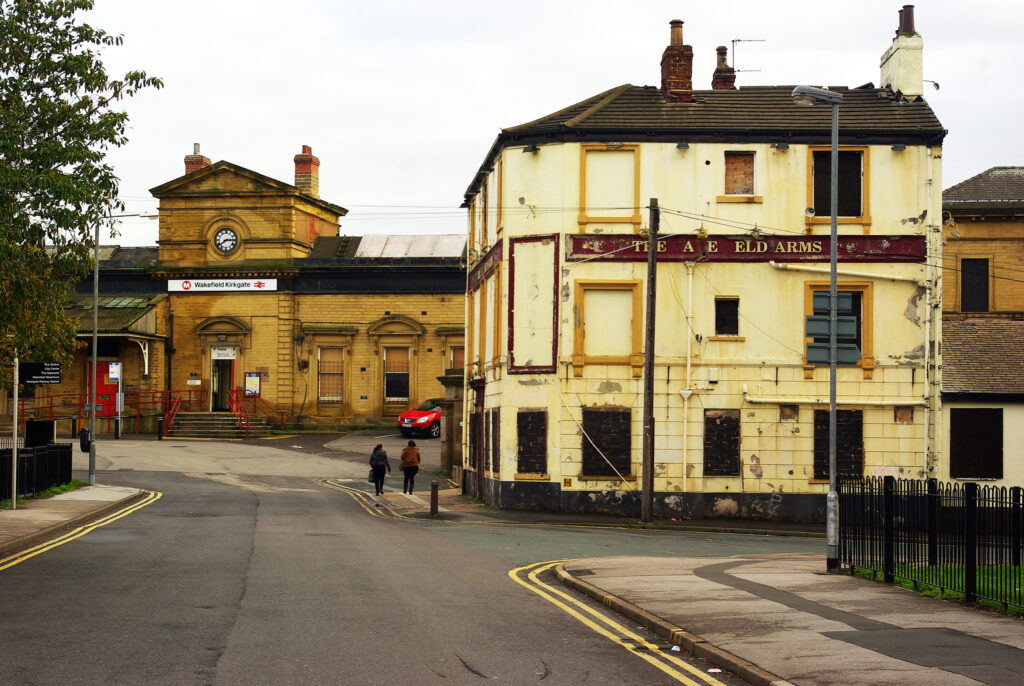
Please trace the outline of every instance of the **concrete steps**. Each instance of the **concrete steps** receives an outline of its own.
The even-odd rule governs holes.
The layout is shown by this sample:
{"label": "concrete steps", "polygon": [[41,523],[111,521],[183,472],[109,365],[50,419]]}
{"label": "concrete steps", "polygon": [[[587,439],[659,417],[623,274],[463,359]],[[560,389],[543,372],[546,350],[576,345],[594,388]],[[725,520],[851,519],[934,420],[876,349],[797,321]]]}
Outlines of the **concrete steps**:
{"label": "concrete steps", "polygon": [[[179,412],[175,417],[173,425],[167,432],[167,437],[214,438],[246,438],[244,430],[240,429],[234,415],[229,412]],[[272,424],[264,418],[252,417],[249,438],[271,435]]]}

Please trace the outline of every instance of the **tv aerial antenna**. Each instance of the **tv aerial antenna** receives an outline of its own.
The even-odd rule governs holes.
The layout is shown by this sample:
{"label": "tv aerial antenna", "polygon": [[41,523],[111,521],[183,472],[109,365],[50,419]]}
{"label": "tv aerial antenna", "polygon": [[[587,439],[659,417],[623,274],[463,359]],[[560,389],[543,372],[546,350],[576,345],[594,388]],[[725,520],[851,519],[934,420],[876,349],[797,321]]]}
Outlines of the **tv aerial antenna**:
{"label": "tv aerial antenna", "polygon": [[735,72],[739,73],[744,72],[760,72],[760,69],[738,69],[737,64],[736,51],[737,43],[759,43],[768,42],[764,39],[744,39],[739,38],[731,40],[732,48],[732,66]]}

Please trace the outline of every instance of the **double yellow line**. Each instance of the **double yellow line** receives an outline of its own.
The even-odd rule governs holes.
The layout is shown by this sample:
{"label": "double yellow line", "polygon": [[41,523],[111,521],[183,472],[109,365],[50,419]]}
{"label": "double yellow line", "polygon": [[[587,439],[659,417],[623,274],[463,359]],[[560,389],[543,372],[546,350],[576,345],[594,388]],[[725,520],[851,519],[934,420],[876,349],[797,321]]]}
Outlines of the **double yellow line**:
{"label": "double yellow line", "polygon": [[326,487],[341,491],[347,494],[368,513],[375,517],[385,519],[408,519],[407,517],[381,508],[378,508],[368,494],[361,490],[331,482],[328,478],[318,479],[318,483]]}
{"label": "double yellow line", "polygon": [[143,491],[146,495],[140,500],[120,510],[116,511],[86,525],[70,530],[59,536],[5,558],[0,559],[0,571],[4,570],[73,540],[135,512],[151,504],[162,497],[163,493],[152,491]]}
{"label": "double yellow line", "polygon": [[664,651],[627,627],[613,620],[567,593],[540,580],[539,575],[555,566],[571,560],[556,560],[536,563],[509,570],[509,577],[567,613],[595,632],[651,664],[677,681],[688,686],[725,686],[722,683],[679,657]]}

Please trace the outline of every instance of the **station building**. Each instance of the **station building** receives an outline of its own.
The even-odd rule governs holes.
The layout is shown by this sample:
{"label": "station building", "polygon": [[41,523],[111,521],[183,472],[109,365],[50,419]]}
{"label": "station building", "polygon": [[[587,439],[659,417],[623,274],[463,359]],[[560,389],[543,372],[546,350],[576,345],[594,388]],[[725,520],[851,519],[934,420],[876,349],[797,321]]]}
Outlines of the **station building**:
{"label": "station building", "polygon": [[[794,86],[737,87],[722,47],[709,91],[692,88],[692,48],[683,42],[682,21],[674,21],[662,59],[660,87],[620,85],[530,122],[501,130],[467,189],[469,252],[464,490],[503,508],[640,513],[647,240],[652,227],[651,198],[660,204],[654,369],[654,500],[656,516],[733,516],[822,521],[828,480],[828,363],[820,357],[823,337],[806,326],[829,287],[831,107],[799,107],[791,97]],[[845,472],[937,477],[940,454],[941,151],[945,131],[923,96],[921,36],[915,30],[911,8],[902,12],[896,36],[882,58],[880,83],[833,90],[839,93],[839,287],[852,327],[841,339],[845,351],[838,374],[839,468]]]}
{"label": "station building", "polygon": [[[285,183],[229,162],[211,163],[197,147],[185,160],[185,174],[150,190],[159,201],[159,241],[156,247],[131,248],[104,246],[100,253],[97,389],[105,429],[116,412],[117,389],[126,393],[122,413],[125,430],[154,430],[156,417],[180,397],[180,411],[228,412],[233,394],[244,399],[252,409],[285,421],[335,424],[388,421],[424,399],[444,396],[438,377],[463,365],[465,281],[464,235],[339,235],[339,225],[348,210],[319,198],[319,160],[306,145],[295,158],[295,184]],[[68,312],[77,320],[81,346],[59,386],[37,386],[26,410],[38,416],[85,416],[81,408],[89,394],[93,294],[91,279],[82,282]]]}

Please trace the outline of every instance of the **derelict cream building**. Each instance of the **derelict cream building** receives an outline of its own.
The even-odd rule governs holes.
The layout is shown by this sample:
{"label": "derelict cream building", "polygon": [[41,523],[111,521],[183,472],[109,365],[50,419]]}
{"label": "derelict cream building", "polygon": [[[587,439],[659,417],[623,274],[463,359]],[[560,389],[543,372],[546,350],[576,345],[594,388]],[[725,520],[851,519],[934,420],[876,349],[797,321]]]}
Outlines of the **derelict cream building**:
{"label": "derelict cream building", "polygon": [[[646,265],[651,197],[660,202],[655,357],[655,512],[660,516],[747,516],[822,519],[827,481],[828,385],[827,334],[807,332],[807,316],[822,313],[819,293],[828,294],[830,107],[800,108],[791,99],[792,86],[737,88],[721,47],[711,90],[692,91],[692,49],[682,42],[682,22],[672,22],[671,43],[663,54],[661,88],[624,85],[499,134],[466,193],[470,247],[467,308],[467,425],[463,488],[503,507],[635,513],[639,512]],[[840,470],[872,474],[935,475],[939,394],[941,146],[945,131],[921,95],[920,42],[911,17],[901,15],[901,27],[883,61],[881,85],[839,90],[839,290],[846,310],[838,391]]]}

